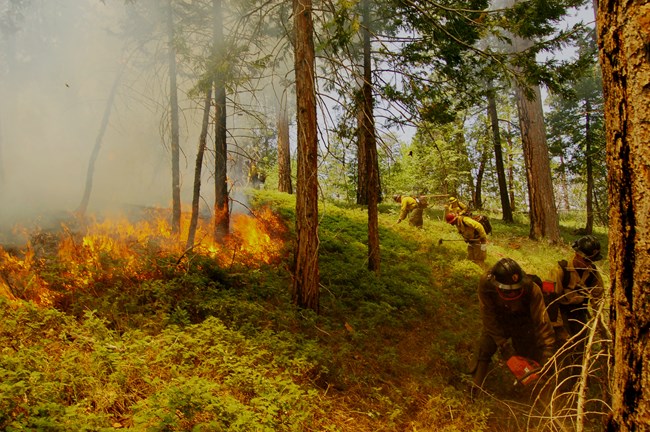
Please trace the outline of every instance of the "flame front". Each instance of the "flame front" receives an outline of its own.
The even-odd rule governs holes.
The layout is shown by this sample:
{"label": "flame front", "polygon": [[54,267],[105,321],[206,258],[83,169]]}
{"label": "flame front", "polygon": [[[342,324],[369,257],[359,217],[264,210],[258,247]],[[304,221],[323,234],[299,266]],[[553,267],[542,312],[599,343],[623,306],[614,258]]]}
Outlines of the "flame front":
{"label": "flame front", "polygon": [[[57,292],[74,290],[91,291],[98,282],[110,283],[119,279],[144,280],[157,277],[163,271],[160,261],[168,264],[175,261],[158,259],[166,257],[178,257],[177,264],[187,252],[184,246],[189,224],[189,215],[185,215],[182,224],[184,230],[180,236],[172,234],[171,226],[163,214],[149,220],[139,220],[133,223],[124,217],[99,221],[95,220],[85,225],[83,234],[64,225],[49,247],[40,246],[38,255],[31,240],[25,251],[18,254],[10,254],[0,247],[0,294],[7,293],[43,304],[52,304]],[[256,267],[277,262],[281,259],[284,247],[284,237],[287,231],[282,222],[267,207],[252,215],[235,214],[231,219],[231,233],[222,244],[213,242],[211,232],[213,221],[201,220],[197,228],[196,242],[191,253],[209,255],[221,266],[243,265],[247,267]],[[45,276],[38,273],[49,266],[57,270],[54,274],[50,269]]]}

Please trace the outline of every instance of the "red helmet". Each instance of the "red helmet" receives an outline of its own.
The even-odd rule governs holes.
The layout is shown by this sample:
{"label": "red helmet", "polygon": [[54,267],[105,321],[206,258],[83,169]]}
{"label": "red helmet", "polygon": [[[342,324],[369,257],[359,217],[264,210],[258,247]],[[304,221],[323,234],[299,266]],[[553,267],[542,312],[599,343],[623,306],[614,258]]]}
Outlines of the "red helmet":
{"label": "red helmet", "polygon": [[447,223],[452,224],[457,220],[457,215],[454,213],[448,213],[445,215],[445,219]]}

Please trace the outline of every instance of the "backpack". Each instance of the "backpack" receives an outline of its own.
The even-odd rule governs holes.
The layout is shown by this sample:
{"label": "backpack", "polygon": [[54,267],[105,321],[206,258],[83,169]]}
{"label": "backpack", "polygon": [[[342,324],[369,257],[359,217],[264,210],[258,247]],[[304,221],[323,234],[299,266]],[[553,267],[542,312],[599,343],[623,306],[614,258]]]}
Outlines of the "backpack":
{"label": "backpack", "polygon": [[554,323],[558,321],[559,311],[559,305],[557,301],[557,295],[555,292],[555,282],[543,279],[537,275],[533,274],[527,274],[541,289],[544,301],[550,321]]}
{"label": "backpack", "polygon": [[413,197],[416,201],[421,209],[422,207],[423,209],[428,207],[428,197],[425,195],[419,195]]}
{"label": "backpack", "polygon": [[483,227],[486,233],[487,234],[491,234],[492,230],[491,224],[488,217],[483,215],[474,215],[469,217],[480,223]]}

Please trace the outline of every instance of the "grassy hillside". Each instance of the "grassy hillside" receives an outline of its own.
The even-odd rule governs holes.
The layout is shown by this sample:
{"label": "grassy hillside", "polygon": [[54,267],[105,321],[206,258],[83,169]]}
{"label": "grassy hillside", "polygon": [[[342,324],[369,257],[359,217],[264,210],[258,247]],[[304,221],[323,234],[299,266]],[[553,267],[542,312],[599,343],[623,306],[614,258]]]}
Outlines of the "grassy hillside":
{"label": "grassy hillside", "polygon": [[[226,265],[197,252],[163,253],[153,239],[138,249],[137,272],[126,271],[137,263],[114,259],[108,251],[100,251],[95,261],[73,271],[86,276],[83,289],[65,284],[72,271],[61,264],[61,253],[4,253],[1,260],[0,335],[0,426],[3,430],[86,431],[136,430],[153,431],[457,431],[532,430],[525,396],[510,384],[511,379],[497,363],[487,381],[488,394],[471,401],[467,364],[480,328],[476,295],[476,284],[483,269],[465,259],[465,243],[438,240],[459,240],[458,234],[442,220],[442,207],[434,204],[425,213],[425,228],[419,231],[405,223],[396,226],[397,206],[388,203],[380,205],[381,275],[366,271],[366,212],[362,208],[327,202],[320,207],[321,314],[294,308],[290,302],[292,234],[295,197],[266,191],[251,196],[252,208],[270,207],[285,223],[286,233],[273,241],[282,244],[279,258],[267,264],[246,265],[233,261]],[[552,246],[527,240],[527,224],[504,225],[494,218],[488,253],[488,266],[507,255],[518,261],[527,272],[545,274],[556,261],[570,254],[568,245]],[[37,281],[52,293],[52,302],[26,302]],[[562,230],[567,243],[574,239],[569,222]],[[607,244],[604,232],[600,243]]]}

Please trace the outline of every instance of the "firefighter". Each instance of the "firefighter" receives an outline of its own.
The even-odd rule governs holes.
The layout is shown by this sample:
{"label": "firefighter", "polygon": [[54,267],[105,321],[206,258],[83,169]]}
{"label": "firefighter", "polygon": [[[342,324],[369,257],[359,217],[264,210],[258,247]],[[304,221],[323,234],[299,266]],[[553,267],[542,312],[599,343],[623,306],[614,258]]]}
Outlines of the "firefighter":
{"label": "firefighter", "polygon": [[466,205],[460,201],[455,197],[450,197],[446,206],[445,207],[445,215],[449,213],[454,213],[460,216],[469,215],[470,213],[467,205]]}
{"label": "firefighter", "polygon": [[446,222],[456,227],[459,233],[468,245],[468,259],[482,265],[485,261],[487,254],[487,235],[484,228],[481,224],[470,217],[466,216],[460,216],[454,213],[447,213],[445,216]]}
{"label": "firefighter", "polygon": [[506,362],[515,355],[534,360],[543,366],[554,354],[555,335],[546,310],[541,288],[525,273],[517,262],[510,258],[504,258],[499,261],[481,277],[478,289],[480,312],[483,326],[476,353],[469,371],[473,374],[473,383],[480,388],[483,384],[493,355],[498,351]]}
{"label": "firefighter", "polygon": [[423,211],[426,206],[418,199],[413,197],[397,194],[393,196],[394,201],[401,204],[400,213],[397,222],[397,224],[406,219],[410,214],[409,220],[409,224],[418,228],[423,228]]}
{"label": "firefighter", "polygon": [[595,309],[604,292],[604,286],[601,274],[594,263],[602,259],[600,241],[593,235],[588,235],[580,238],[571,245],[575,253],[567,260],[560,260],[551,273],[551,280],[554,284],[554,292],[551,304],[557,304],[559,308],[559,319],[555,321],[561,321],[561,326],[557,326],[559,342],[563,342],[581,332],[589,319],[590,309]]}

